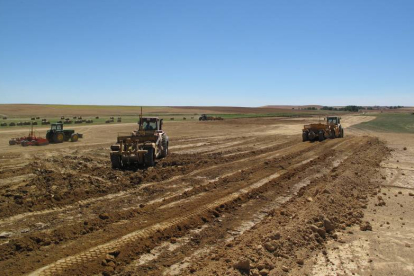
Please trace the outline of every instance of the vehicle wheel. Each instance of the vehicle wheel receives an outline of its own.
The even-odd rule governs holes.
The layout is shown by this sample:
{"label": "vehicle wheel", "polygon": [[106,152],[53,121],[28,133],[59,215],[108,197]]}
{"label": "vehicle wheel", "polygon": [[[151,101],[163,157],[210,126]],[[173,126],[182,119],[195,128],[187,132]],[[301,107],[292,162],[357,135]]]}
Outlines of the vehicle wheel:
{"label": "vehicle wheel", "polygon": [[21,145],[24,147],[28,146],[28,141],[25,140],[21,142]]}
{"label": "vehicle wheel", "polygon": [[303,142],[305,142],[309,140],[308,137],[308,136],[307,132],[303,132],[302,134],[302,138]]}
{"label": "vehicle wheel", "polygon": [[55,133],[54,138],[55,139],[53,139],[55,143],[62,143],[64,141],[64,137],[63,133],[59,132],[60,133]]}
{"label": "vehicle wheel", "polygon": [[78,134],[74,133],[71,135],[71,142],[77,142],[79,137],[78,138]]}
{"label": "vehicle wheel", "polygon": [[112,168],[117,169],[122,168],[122,161],[120,156],[118,155],[111,155],[111,158]]}
{"label": "vehicle wheel", "polygon": [[14,140],[10,140],[9,143],[9,145],[16,145],[16,141]]}
{"label": "vehicle wheel", "polygon": [[322,142],[324,139],[324,135],[321,131],[319,134],[319,142]]}
{"label": "vehicle wheel", "polygon": [[145,165],[148,166],[153,166],[155,165],[154,150],[153,148],[149,148],[147,149],[148,151],[146,155],[145,153]]}
{"label": "vehicle wheel", "polygon": [[341,127],[340,136],[342,139],[344,136],[344,131]]}
{"label": "vehicle wheel", "polygon": [[161,158],[165,158],[168,154],[168,145],[169,143],[168,138],[165,134],[162,138],[162,148],[163,148],[161,152]]}

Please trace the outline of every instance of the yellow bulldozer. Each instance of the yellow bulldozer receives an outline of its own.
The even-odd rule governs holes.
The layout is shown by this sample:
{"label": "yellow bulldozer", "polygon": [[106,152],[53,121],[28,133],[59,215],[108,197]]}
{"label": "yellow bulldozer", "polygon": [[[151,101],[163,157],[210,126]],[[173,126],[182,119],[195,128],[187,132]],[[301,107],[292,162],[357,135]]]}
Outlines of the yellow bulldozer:
{"label": "yellow bulldozer", "polygon": [[333,116],[329,116],[324,119],[325,123],[321,123],[305,125],[302,131],[302,136],[303,142],[310,141],[314,141],[318,140],[320,142],[328,138],[334,139],[335,138],[344,138],[344,130],[340,122],[341,117]]}

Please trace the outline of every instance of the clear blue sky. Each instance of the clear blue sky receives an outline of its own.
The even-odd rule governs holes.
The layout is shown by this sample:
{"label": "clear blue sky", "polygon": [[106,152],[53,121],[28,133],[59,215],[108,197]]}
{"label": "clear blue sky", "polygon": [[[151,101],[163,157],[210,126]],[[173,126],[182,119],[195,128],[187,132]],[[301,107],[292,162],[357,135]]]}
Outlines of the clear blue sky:
{"label": "clear blue sky", "polygon": [[209,105],[252,106],[288,104],[356,105],[414,105],[414,1],[348,0],[257,1],[203,0],[128,1],[22,0],[0,0],[0,103],[57,103],[80,104],[165,105]]}

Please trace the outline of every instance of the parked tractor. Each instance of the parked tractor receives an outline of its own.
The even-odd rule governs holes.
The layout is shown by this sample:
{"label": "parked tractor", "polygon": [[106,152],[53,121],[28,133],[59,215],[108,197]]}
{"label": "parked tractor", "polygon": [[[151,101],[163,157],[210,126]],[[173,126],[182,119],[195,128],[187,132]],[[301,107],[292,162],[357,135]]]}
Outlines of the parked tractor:
{"label": "parked tractor", "polygon": [[50,143],[61,143],[65,141],[77,142],[79,138],[83,138],[83,134],[77,133],[76,134],[74,130],[71,130],[63,129],[63,124],[61,123],[54,123],[56,124],[51,124],[51,128],[47,131],[46,138]]}
{"label": "parked tractor", "polygon": [[340,123],[341,118],[334,116],[329,116],[324,119],[327,122],[323,123],[319,123],[315,124],[305,125],[302,131],[302,136],[303,142],[309,141],[313,141],[317,140],[321,142],[322,141],[328,138],[334,139],[335,138],[344,138],[344,130]]}
{"label": "parked tractor", "polygon": [[155,159],[159,158],[163,158],[168,155],[169,139],[166,133],[162,130],[163,120],[155,117],[141,117],[139,121],[139,129],[129,134],[124,135],[122,134],[118,134],[117,142],[110,147],[111,150],[110,157],[113,168],[122,168],[129,165],[135,164],[149,166],[155,166]]}

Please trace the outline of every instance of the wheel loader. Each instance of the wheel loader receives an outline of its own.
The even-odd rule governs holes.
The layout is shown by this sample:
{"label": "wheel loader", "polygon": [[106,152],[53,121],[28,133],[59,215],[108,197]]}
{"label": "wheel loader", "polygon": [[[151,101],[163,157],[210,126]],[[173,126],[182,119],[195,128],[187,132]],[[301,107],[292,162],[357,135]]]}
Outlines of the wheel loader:
{"label": "wheel loader", "polygon": [[129,134],[118,134],[117,142],[110,147],[111,150],[110,157],[113,168],[122,168],[129,165],[136,165],[155,166],[155,159],[167,157],[168,153],[169,139],[166,133],[162,130],[163,120],[156,117],[141,117],[138,123],[139,129]]}
{"label": "wheel loader", "polygon": [[328,138],[334,139],[335,138],[344,138],[344,130],[340,122],[341,118],[336,116],[329,116],[324,119],[325,123],[321,123],[305,125],[302,131],[302,138],[303,142],[310,141],[314,141],[318,140],[320,142]]}

